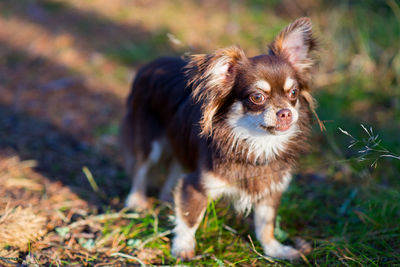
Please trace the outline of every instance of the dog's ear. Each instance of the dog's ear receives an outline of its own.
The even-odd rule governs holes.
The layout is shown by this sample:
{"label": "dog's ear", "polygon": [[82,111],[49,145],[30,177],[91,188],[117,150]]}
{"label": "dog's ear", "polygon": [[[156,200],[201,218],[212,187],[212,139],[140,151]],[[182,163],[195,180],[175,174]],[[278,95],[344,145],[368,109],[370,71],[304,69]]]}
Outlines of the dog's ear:
{"label": "dog's ear", "polygon": [[242,49],[238,47],[231,47],[218,50],[213,54],[209,55],[192,55],[186,69],[186,73],[189,83],[192,87],[192,96],[195,101],[202,102],[202,117],[200,123],[202,135],[211,135],[214,117],[228,95],[234,84],[237,71],[237,66],[244,63],[247,59]]}
{"label": "dog's ear", "polygon": [[313,61],[310,56],[310,52],[316,47],[316,41],[312,35],[312,27],[311,18],[304,17],[296,20],[281,31],[270,46],[270,53],[278,55],[283,57],[290,62],[297,71],[304,73],[308,71],[313,65]]}

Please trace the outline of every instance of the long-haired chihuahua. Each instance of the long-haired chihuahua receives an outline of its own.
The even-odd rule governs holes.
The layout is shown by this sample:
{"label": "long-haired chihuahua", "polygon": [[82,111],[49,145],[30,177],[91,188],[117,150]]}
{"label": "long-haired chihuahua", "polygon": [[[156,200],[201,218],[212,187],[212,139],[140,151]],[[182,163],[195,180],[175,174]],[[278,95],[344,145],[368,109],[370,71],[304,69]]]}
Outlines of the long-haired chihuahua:
{"label": "long-haired chihuahua", "polygon": [[274,238],[274,223],[281,196],[291,181],[291,174],[299,154],[307,148],[306,142],[310,132],[311,114],[314,110],[314,102],[309,85],[313,61],[310,53],[315,49],[315,40],[312,35],[312,25],[309,18],[300,18],[282,30],[269,46],[268,53],[248,58],[241,48],[235,46],[218,50],[211,54],[203,54],[180,58],[171,57],[158,59],[140,69],[136,76],[127,103],[127,112],[121,126],[121,141],[128,171],[132,175],[133,185],[126,202],[127,207],[142,209],[147,208],[146,186],[150,181],[148,175],[149,168],[157,163],[163,152],[174,158],[164,186],[161,190],[161,199],[168,199],[173,192],[176,219],[172,244],[172,255],[186,259],[194,257],[195,233],[201,221],[209,199],[225,196],[232,201],[237,211],[247,213],[253,209],[256,235],[268,256],[284,259],[296,259],[301,255],[295,248],[283,245]]}

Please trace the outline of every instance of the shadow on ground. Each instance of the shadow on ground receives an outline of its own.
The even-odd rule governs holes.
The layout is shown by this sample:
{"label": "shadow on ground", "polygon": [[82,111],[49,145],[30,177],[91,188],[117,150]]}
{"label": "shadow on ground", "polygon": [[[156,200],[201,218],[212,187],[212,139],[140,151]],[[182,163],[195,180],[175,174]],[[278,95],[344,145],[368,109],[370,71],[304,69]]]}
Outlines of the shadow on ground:
{"label": "shadow on ground", "polygon": [[[51,180],[58,181],[69,187],[83,199],[99,207],[103,204],[120,205],[130,185],[130,181],[124,173],[120,163],[117,141],[118,122],[123,113],[124,106],[123,101],[110,93],[97,91],[92,88],[88,88],[84,79],[64,66],[50,61],[44,58],[30,55],[24,51],[14,49],[0,42],[0,53],[2,63],[0,69],[0,91],[1,95],[0,104],[0,153],[5,154],[10,152],[16,154],[23,160],[37,160],[36,170]],[[88,167],[99,187],[108,196],[102,198],[94,192],[82,170],[84,166]]]}
{"label": "shadow on ground", "polygon": [[[3,15],[9,18],[15,18],[22,22],[38,26],[53,35],[57,35],[68,34],[74,37],[74,46],[81,51],[85,53],[98,53],[123,64],[134,65],[145,62],[159,54],[164,54],[171,53],[172,50],[168,45],[167,33],[170,32],[165,28],[158,28],[151,32],[143,28],[143,25],[120,23],[89,10],[78,9],[69,4],[64,2],[23,0],[19,1],[1,1],[0,6]],[[143,5],[147,5],[144,3],[137,3]]]}
{"label": "shadow on ground", "polygon": [[25,113],[16,112],[8,107],[0,104],[0,153],[7,151],[15,151],[22,160],[29,160],[33,159],[37,161],[37,166],[35,170],[52,180],[60,181],[84,199],[95,205],[106,204],[99,196],[94,193],[87,179],[82,171],[82,166],[87,166],[92,173],[98,185],[106,194],[110,199],[122,197],[125,194],[130,182],[126,178],[120,165],[115,161],[100,153],[95,149],[80,141],[70,134],[65,133],[47,121],[31,116]]}

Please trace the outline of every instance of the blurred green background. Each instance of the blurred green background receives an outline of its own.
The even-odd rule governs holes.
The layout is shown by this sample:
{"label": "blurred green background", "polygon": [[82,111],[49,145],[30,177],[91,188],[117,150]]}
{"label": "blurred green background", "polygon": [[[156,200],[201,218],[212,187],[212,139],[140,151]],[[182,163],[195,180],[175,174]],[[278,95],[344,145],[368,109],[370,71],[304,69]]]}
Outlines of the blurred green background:
{"label": "blurred green background", "polygon": [[[284,198],[281,210],[283,226],[289,231],[315,241],[315,251],[309,258],[312,263],[343,264],[391,264],[398,262],[400,250],[399,210],[400,168],[400,50],[400,2],[396,0],[340,0],[336,1],[300,0],[265,1],[259,0],[185,0],[158,1],[152,0],[1,0],[0,6],[0,155],[16,154],[23,159],[36,159],[39,163],[37,170],[51,180],[62,181],[86,200],[97,203],[89,194],[90,188],[81,171],[82,166],[89,166],[99,185],[108,196],[106,204],[119,205],[128,189],[129,182],[117,182],[127,179],[120,166],[121,159],[117,142],[118,125],[124,111],[124,102],[136,70],[143,64],[159,56],[180,55],[187,53],[209,53],[218,48],[238,43],[250,57],[267,52],[267,46],[281,29],[298,17],[309,16],[313,22],[315,35],[321,44],[313,77],[314,95],[319,104],[317,112],[328,130],[321,132],[316,122],[313,132],[311,153],[302,157],[296,180]],[[349,149],[352,138],[340,131],[339,127],[360,141]],[[3,206],[14,198],[2,197]],[[79,188],[84,183],[88,189],[83,192]],[[217,255],[226,256],[222,250]]]}

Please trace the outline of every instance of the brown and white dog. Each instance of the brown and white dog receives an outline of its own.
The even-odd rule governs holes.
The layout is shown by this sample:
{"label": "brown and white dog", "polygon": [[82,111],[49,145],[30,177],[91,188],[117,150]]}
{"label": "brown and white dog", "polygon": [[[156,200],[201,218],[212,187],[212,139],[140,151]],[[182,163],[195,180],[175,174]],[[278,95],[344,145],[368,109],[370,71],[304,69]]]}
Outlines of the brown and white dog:
{"label": "brown and white dog", "polygon": [[149,167],[157,163],[163,151],[168,151],[176,159],[172,164],[165,186],[161,191],[161,199],[168,199],[168,195],[176,183],[174,194],[176,220],[172,250],[173,255],[187,259],[194,257],[195,233],[201,221],[209,199],[225,196],[230,198],[239,212],[254,210],[256,236],[262,244],[266,255],[284,259],[294,259],[299,257],[299,251],[292,247],[283,245],[274,238],[274,223],[281,196],[291,181],[291,173],[299,154],[307,147],[306,140],[309,135],[310,115],[314,105],[309,86],[312,61],[310,53],[315,47],[315,40],[312,36],[312,26],[309,18],[300,18],[285,28],[270,45],[268,54],[248,58],[239,47],[221,49],[210,55],[196,55],[185,58],[161,58],[145,66],[138,72],[127,102],[127,113],[122,124],[122,148],[126,157],[127,168],[133,179],[133,185],[126,202],[127,207],[142,209],[147,207],[146,188]]}

